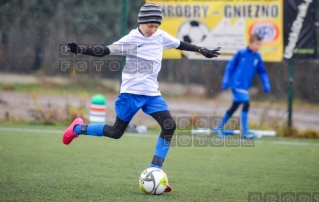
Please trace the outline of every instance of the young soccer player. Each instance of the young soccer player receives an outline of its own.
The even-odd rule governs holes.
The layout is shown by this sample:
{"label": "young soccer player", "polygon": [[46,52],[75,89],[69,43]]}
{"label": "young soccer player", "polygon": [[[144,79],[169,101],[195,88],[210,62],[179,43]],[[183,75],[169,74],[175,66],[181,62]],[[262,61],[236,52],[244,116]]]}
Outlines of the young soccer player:
{"label": "young soccer player", "polygon": [[242,138],[250,139],[256,137],[256,134],[250,133],[248,123],[248,113],[250,104],[249,91],[253,78],[257,72],[264,87],[264,92],[267,93],[270,91],[270,85],[268,75],[263,62],[261,56],[258,52],[262,44],[262,40],[260,36],[255,34],[250,37],[248,48],[239,50],[229,62],[226,67],[222,83],[222,89],[226,89],[230,87],[232,91],[233,95],[233,102],[231,106],[220,121],[217,126],[214,127],[214,131],[218,134],[224,139],[225,135],[222,130],[229,119],[241,104],[243,105],[241,116],[241,124]]}
{"label": "young soccer player", "polygon": [[[62,138],[65,145],[71,144],[72,140],[80,135],[103,136],[116,139],[120,139],[133,116],[141,109],[145,113],[153,117],[161,127],[161,131],[155,147],[155,152],[151,162],[151,167],[156,167],[161,168],[168,152],[170,147],[170,143],[176,127],[176,125],[170,113],[169,109],[160,93],[157,78],[159,72],[161,68],[162,54],[164,49],[176,48],[177,49],[196,52],[200,53],[207,58],[217,57],[219,48],[212,50],[180,41],[159,29],[162,21],[162,10],[158,5],[152,4],[146,4],[141,7],[138,16],[137,21],[139,25],[137,29],[133,29],[130,33],[111,45],[103,47],[97,46],[92,48],[88,47],[80,47],[74,42],[67,43],[71,53],[80,53],[88,55],[100,57],[108,55],[126,55],[126,64],[122,73],[122,81],[120,93],[115,103],[115,110],[117,115],[116,120],[113,126],[105,124],[85,124],[81,118],[75,119],[69,127],[65,131]],[[171,186],[167,186],[166,192],[171,192]]]}

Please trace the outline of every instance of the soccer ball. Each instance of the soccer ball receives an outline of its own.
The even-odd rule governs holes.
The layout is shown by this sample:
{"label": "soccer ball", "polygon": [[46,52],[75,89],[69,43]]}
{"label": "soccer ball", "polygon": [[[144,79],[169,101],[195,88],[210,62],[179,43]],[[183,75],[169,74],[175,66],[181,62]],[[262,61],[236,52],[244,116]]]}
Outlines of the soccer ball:
{"label": "soccer ball", "polygon": [[209,35],[209,28],[203,23],[199,21],[191,20],[193,21],[187,21],[181,24],[178,30],[177,36],[179,40],[190,43],[198,44],[203,43],[203,42]]}
{"label": "soccer ball", "polygon": [[160,194],[164,192],[168,184],[168,180],[167,176],[164,171],[159,168],[158,168],[150,167],[152,168],[148,168],[143,171],[140,176],[139,181],[140,188],[147,194],[159,195]]}

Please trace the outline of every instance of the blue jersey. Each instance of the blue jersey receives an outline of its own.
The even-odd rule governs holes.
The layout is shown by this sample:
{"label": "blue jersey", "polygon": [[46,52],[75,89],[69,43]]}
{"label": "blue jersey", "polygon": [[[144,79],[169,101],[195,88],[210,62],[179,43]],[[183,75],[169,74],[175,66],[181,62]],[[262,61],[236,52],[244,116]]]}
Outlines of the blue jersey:
{"label": "blue jersey", "polygon": [[226,67],[224,75],[222,84],[222,88],[225,89],[230,88],[235,91],[244,93],[248,93],[252,83],[253,78],[257,72],[264,87],[264,92],[269,92],[270,88],[270,84],[267,71],[266,70],[260,54],[252,52],[249,48],[239,50],[229,62]]}

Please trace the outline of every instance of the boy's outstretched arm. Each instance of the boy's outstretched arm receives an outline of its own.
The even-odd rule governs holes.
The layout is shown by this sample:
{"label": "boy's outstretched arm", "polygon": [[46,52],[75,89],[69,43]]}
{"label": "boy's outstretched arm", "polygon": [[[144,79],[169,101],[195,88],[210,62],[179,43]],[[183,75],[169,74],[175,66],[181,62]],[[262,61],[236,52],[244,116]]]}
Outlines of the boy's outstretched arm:
{"label": "boy's outstretched arm", "polygon": [[179,46],[176,49],[188,51],[196,52],[200,53],[207,58],[219,57],[217,56],[221,54],[218,51],[222,48],[218,47],[216,48],[211,50],[204,47],[199,47],[195,45],[185,42],[183,42],[181,41]]}
{"label": "boy's outstretched arm", "polygon": [[264,64],[262,60],[259,60],[257,70],[257,72],[260,78],[264,88],[264,92],[267,93],[270,91],[270,84],[268,74],[265,68]]}
{"label": "boy's outstretched arm", "polygon": [[94,56],[98,57],[102,57],[110,54],[110,49],[106,46],[94,46],[93,48],[89,47],[84,47],[79,46],[76,42],[69,42],[67,46],[68,47],[70,52],[77,54],[82,54]]}
{"label": "boy's outstretched arm", "polygon": [[239,58],[240,52],[238,51],[228,63],[227,63],[223,78],[222,83],[222,89],[226,89],[230,87],[230,81],[232,76],[235,69],[238,65]]}

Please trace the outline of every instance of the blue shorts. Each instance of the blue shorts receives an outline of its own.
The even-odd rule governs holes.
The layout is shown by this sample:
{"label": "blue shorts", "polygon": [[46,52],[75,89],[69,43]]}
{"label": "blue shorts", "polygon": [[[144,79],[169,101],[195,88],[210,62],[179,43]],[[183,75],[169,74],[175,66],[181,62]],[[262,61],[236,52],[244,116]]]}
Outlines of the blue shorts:
{"label": "blue shorts", "polygon": [[121,93],[118,97],[115,103],[115,110],[117,114],[118,117],[122,120],[128,122],[130,122],[133,117],[138,111],[140,109],[142,109],[144,113],[149,114],[150,114],[161,111],[169,111],[168,107],[162,96],[152,96],[140,95],[125,93]]}
{"label": "blue shorts", "polygon": [[236,102],[246,102],[250,100],[249,95],[248,93],[239,92],[233,89],[232,91],[233,95],[233,101]]}

